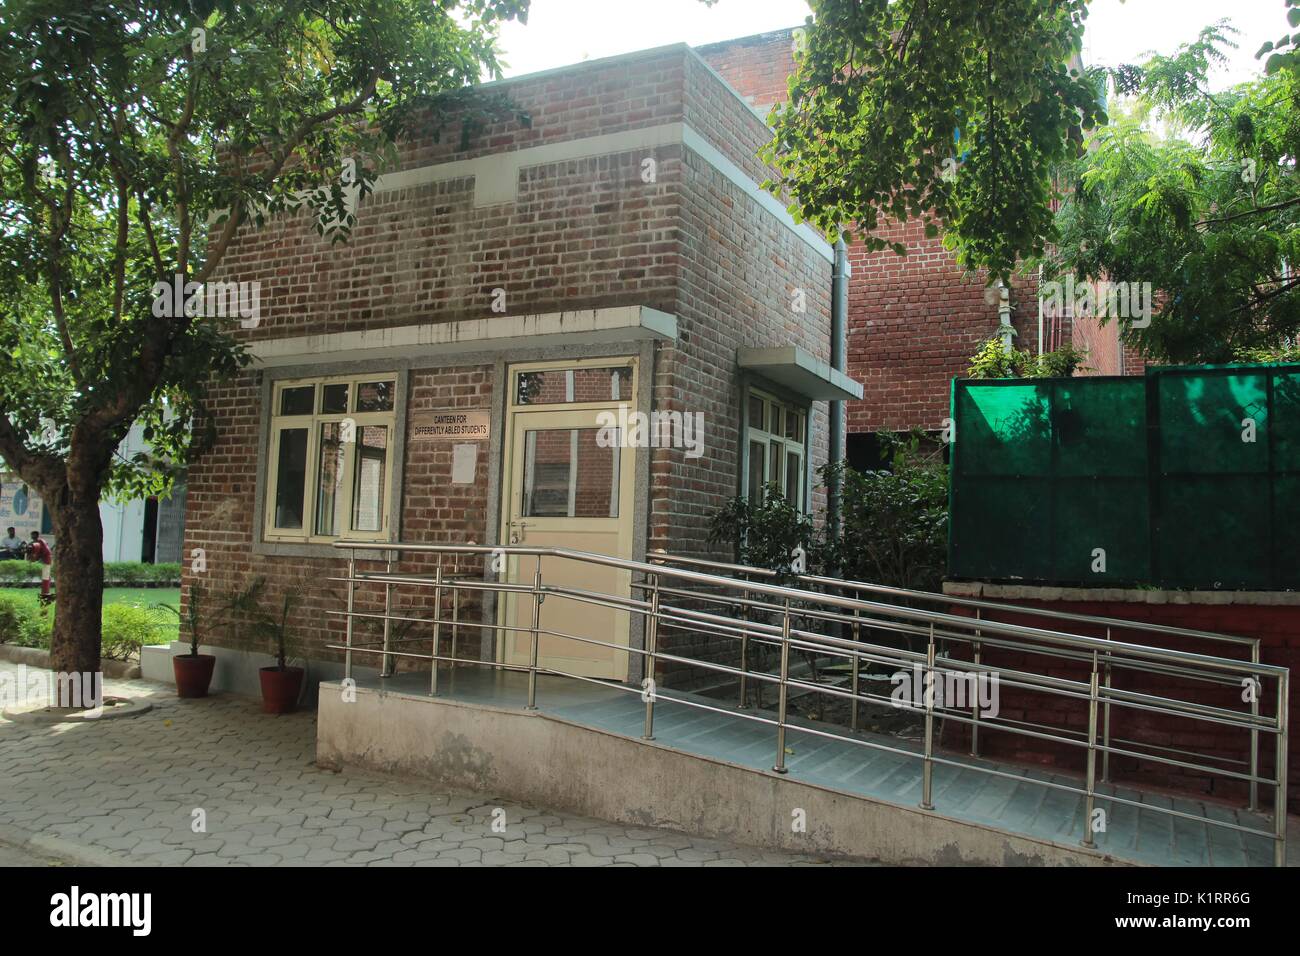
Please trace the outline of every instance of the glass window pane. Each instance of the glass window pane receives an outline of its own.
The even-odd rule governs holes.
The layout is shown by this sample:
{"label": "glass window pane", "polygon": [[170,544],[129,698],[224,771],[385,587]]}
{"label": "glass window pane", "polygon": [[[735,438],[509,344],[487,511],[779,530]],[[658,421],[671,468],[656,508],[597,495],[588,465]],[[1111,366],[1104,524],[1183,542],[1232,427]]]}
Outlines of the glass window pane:
{"label": "glass window pane", "polygon": [[382,530],[388,447],[388,427],[373,426],[358,426],[355,431],[356,443],[353,482],[353,505],[352,530],[358,532],[378,532]]}
{"label": "glass window pane", "polygon": [[770,465],[769,469],[768,482],[777,484],[778,486],[782,486],[782,467],[784,447],[781,443],[773,441],[770,445]]}
{"label": "glass window pane", "polygon": [[764,414],[765,404],[762,398],[751,394],[748,401],[748,423],[750,427],[761,430],[765,430]]}
{"label": "glass window pane", "polygon": [[786,452],[785,496],[788,503],[796,507],[800,506],[800,493],[802,482],[802,473],[801,458],[796,452]]}
{"label": "glass window pane", "polygon": [[313,413],[314,407],[315,385],[308,385],[282,389],[279,415],[309,415]]}
{"label": "glass window pane", "polygon": [[748,474],[748,491],[750,503],[761,504],[763,491],[765,460],[765,445],[761,442],[751,441],[749,447]]}
{"label": "glass window pane", "polygon": [[341,438],[342,432],[342,422],[321,424],[317,469],[318,481],[315,526],[314,534],[330,536],[342,534],[343,502],[342,486],[344,474],[346,450]]}
{"label": "glass window pane", "polygon": [[346,382],[322,385],[321,414],[341,414],[348,412],[348,400],[349,386]]}
{"label": "glass window pane", "polygon": [[631,401],[632,370],[629,366],[613,368],[556,369],[519,372],[516,377],[515,405],[541,405],[592,402]]}
{"label": "glass window pane", "polygon": [[356,412],[371,412],[392,411],[394,407],[395,382],[390,380],[360,383],[357,388],[357,395]]}
{"label": "glass window pane", "polygon": [[793,411],[789,411],[786,416],[784,436],[791,441],[802,442],[803,438],[803,424],[804,416],[800,413]]}
{"label": "glass window pane", "polygon": [[769,431],[775,435],[781,435],[783,432],[783,419],[784,407],[772,402],[770,408]]}
{"label": "glass window pane", "polygon": [[619,442],[603,447],[597,442],[602,428],[528,430],[525,440],[523,516],[610,518],[619,515]]}
{"label": "glass window pane", "polygon": [[280,430],[277,452],[277,477],[276,482],[274,527],[282,529],[301,529],[303,525],[304,490],[307,459],[308,432],[306,427]]}

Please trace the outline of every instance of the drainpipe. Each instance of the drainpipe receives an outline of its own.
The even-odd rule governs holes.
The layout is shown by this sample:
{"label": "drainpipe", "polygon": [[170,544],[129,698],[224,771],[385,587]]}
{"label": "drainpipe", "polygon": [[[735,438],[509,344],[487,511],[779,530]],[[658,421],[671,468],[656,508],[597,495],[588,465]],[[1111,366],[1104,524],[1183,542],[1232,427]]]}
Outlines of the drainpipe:
{"label": "drainpipe", "polygon": [[1004,350],[1009,353],[1013,347],[1013,328],[1011,322],[1011,308],[1009,298],[1009,289],[1001,279],[996,282],[999,293],[998,313],[1000,326],[999,331],[1002,338]]}
{"label": "drainpipe", "polygon": [[1038,271],[1037,304],[1037,339],[1038,345],[1037,349],[1040,359],[1044,352],[1043,336],[1044,332],[1044,309],[1042,292],[1043,276],[1043,266],[1040,264]]}
{"label": "drainpipe", "polygon": [[[846,246],[842,238],[835,243],[831,306],[831,367],[843,373],[846,369],[846,341],[849,265]],[[845,437],[844,400],[834,400],[829,403],[830,432],[828,461],[833,466],[842,461]],[[841,484],[838,480],[831,482],[828,492],[827,508],[829,528],[832,534],[838,533],[841,511]]]}

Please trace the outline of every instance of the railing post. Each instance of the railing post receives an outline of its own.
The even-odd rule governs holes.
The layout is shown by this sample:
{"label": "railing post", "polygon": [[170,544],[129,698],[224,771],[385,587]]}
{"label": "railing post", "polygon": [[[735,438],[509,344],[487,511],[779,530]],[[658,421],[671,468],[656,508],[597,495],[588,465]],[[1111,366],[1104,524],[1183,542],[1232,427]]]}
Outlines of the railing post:
{"label": "railing post", "polygon": [[1274,812],[1275,824],[1275,866],[1282,867],[1286,865],[1287,788],[1288,784],[1288,734],[1289,672],[1284,672],[1279,676],[1277,710],[1277,724],[1278,730],[1276,743]]}
{"label": "railing post", "polygon": [[528,698],[527,709],[536,710],[536,691],[539,650],[540,609],[542,596],[541,591],[541,556],[537,555],[532,596],[533,602],[532,610],[530,664],[528,686]]}
{"label": "railing post", "polygon": [[[1258,781],[1259,735],[1258,727],[1253,727],[1250,733],[1250,770],[1251,780],[1249,790],[1249,811],[1258,811]],[[1258,718],[1260,711],[1260,703],[1259,699],[1263,685],[1257,674],[1252,674],[1251,679],[1255,685],[1252,689],[1251,702],[1251,713],[1253,717]],[[1256,665],[1260,664],[1260,645],[1257,639],[1252,645],[1251,662]]]}
{"label": "railing post", "polygon": [[[393,672],[393,661],[389,653],[390,647],[391,625],[392,593],[393,587],[391,582],[385,582],[385,601],[383,631],[383,642],[384,656],[383,656],[380,676],[384,678],[391,677]],[[394,550],[387,550],[386,555],[386,574],[391,575],[393,570]]]}
{"label": "railing post", "polygon": [[750,621],[750,610],[748,604],[748,590],[742,590],[741,597],[742,601],[741,610],[742,629],[741,634],[739,691],[739,700],[738,709],[743,710],[748,708],[748,625]]}
{"label": "railing post", "polygon": [[925,726],[924,754],[921,808],[927,810],[933,810],[932,793],[933,761],[933,726],[935,691],[935,673],[936,651],[934,623],[930,623],[927,655],[927,666],[924,683]]}
{"label": "railing post", "polygon": [[658,574],[651,574],[651,595],[649,616],[646,623],[646,661],[643,676],[643,688],[645,700],[645,713],[643,739],[653,740],[654,703],[656,692],[655,676],[656,670],[657,630],[660,601]]}
{"label": "railing post", "polygon": [[788,597],[785,602],[782,627],[777,738],[777,757],[774,771],[783,774],[787,772],[785,764],[785,749],[788,689],[790,621],[790,603]]}
{"label": "railing post", "polygon": [[[1106,662],[1104,668],[1104,686],[1107,692],[1103,708],[1102,737],[1103,741],[1101,782],[1110,782],[1109,768],[1110,756],[1111,724],[1111,702],[1109,692],[1112,685],[1112,675],[1111,654],[1109,649],[1106,653]],[[1111,629],[1107,626],[1106,633],[1106,641],[1112,641]]]}
{"label": "railing post", "polygon": [[[980,716],[979,695],[977,691],[972,708],[971,745],[970,755],[978,757],[979,749],[979,722]],[[979,639],[982,635],[982,630],[978,625],[975,629],[976,639],[973,643],[973,663],[978,683],[980,675],[979,671],[982,659],[982,643]],[[975,613],[976,621],[982,620],[982,608],[977,607]]]}
{"label": "railing post", "polygon": [[1085,834],[1080,844],[1087,848],[1095,848],[1095,843],[1093,839],[1092,820],[1095,802],[1096,768],[1096,749],[1098,724],[1099,669],[1098,654],[1094,650],[1092,658],[1092,668],[1090,680],[1088,745],[1085,806],[1084,821]]}
{"label": "railing post", "polygon": [[459,577],[455,577],[451,586],[453,601],[451,635],[451,659],[449,667],[453,673],[457,666],[458,650],[459,595],[460,590],[455,581],[459,580]]}
{"label": "railing post", "polygon": [[433,625],[431,683],[431,695],[436,696],[438,692],[439,674],[438,676],[439,664],[441,628],[441,603],[443,574],[442,565],[440,560],[435,572],[435,601]]}
{"label": "railing post", "polygon": [[[851,707],[851,730],[857,731],[859,726],[860,659],[858,650],[855,646],[852,660],[851,683],[852,700]],[[853,639],[855,644],[860,644],[860,609],[854,608],[854,622],[852,626]]]}
{"label": "railing post", "polygon": [[354,607],[355,550],[349,548],[347,591],[347,598],[346,602],[347,610],[345,648],[345,679],[352,679],[352,651],[354,619],[353,617]]}

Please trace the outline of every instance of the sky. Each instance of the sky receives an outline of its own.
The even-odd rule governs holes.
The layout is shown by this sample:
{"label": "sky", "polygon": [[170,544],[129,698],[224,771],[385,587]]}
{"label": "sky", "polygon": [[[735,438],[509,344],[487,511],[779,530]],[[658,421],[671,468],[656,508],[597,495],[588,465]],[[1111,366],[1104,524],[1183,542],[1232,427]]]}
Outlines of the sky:
{"label": "sky", "polygon": [[[594,59],[681,42],[698,45],[799,25],[810,13],[806,0],[721,0],[710,8],[699,0],[533,0],[528,25],[506,24],[501,36],[510,77]],[[1172,52],[1178,44],[1194,39],[1201,26],[1226,18],[1243,32],[1228,68],[1211,77],[1215,89],[1259,75],[1261,69],[1253,54],[1265,40],[1275,40],[1289,31],[1282,0],[1093,0],[1085,43],[1085,64],[1111,66],[1141,59],[1147,51]]]}

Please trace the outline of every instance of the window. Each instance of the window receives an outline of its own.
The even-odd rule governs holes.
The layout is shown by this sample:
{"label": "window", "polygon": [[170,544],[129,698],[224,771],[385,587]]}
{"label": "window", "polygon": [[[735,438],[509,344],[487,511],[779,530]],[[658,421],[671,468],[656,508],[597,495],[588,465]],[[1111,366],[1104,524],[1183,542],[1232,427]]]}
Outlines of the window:
{"label": "window", "polygon": [[282,541],[325,541],[339,538],[384,539],[390,535],[388,512],[392,489],[391,447],[395,430],[395,376],[370,375],[277,383],[273,386],[264,539]]}
{"label": "window", "polygon": [[773,483],[780,487],[786,500],[801,510],[806,509],[805,470],[808,408],[793,405],[758,390],[750,390],[746,397],[746,413],[748,460],[746,475],[746,493],[751,503],[761,503],[766,486]]}

